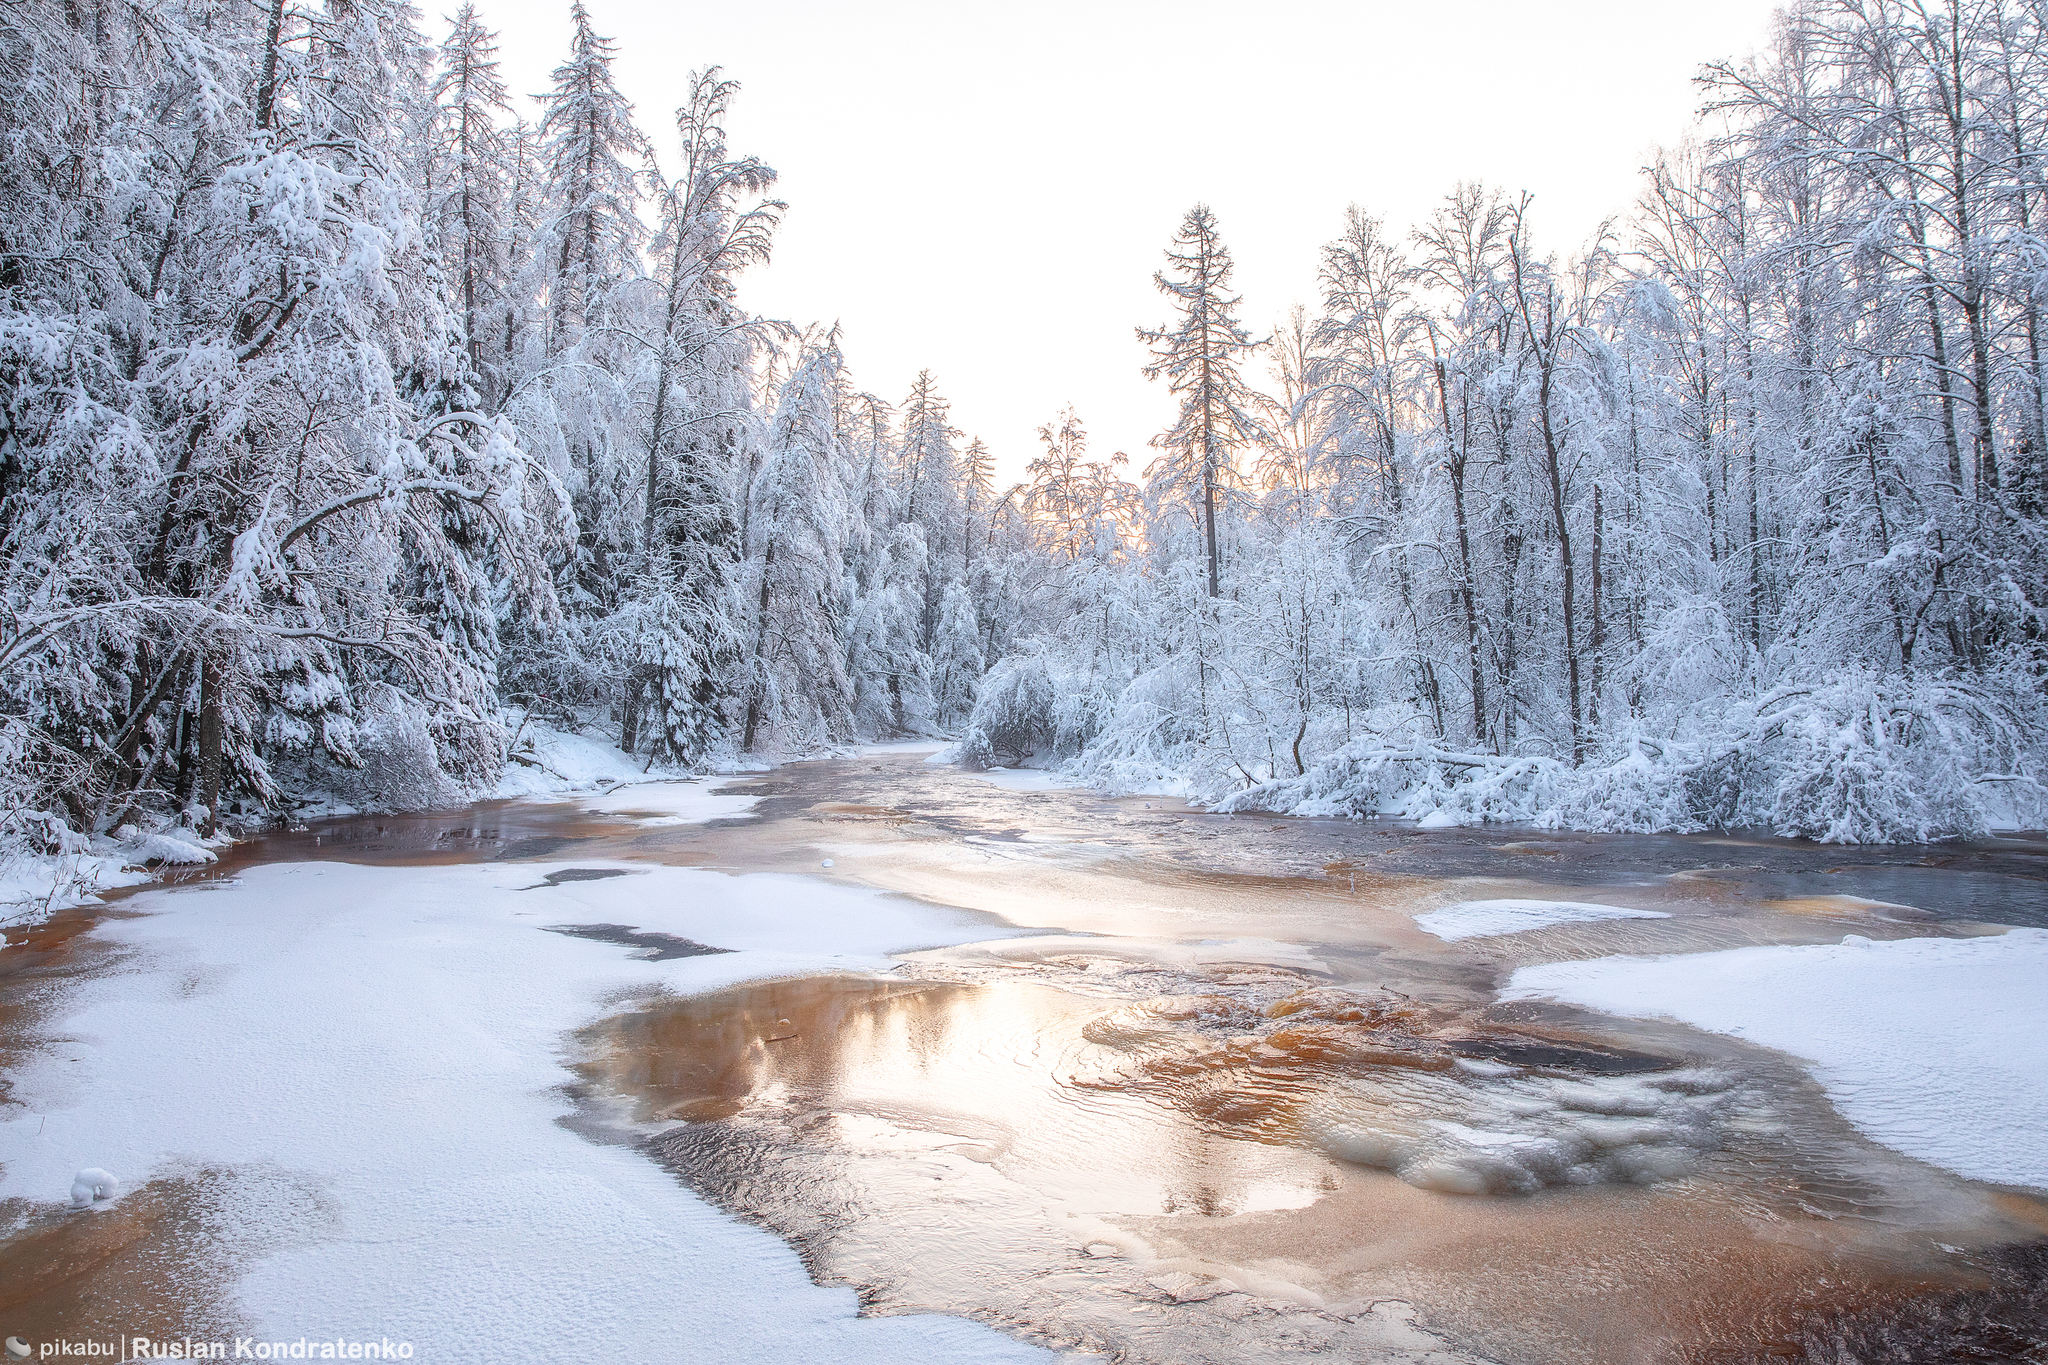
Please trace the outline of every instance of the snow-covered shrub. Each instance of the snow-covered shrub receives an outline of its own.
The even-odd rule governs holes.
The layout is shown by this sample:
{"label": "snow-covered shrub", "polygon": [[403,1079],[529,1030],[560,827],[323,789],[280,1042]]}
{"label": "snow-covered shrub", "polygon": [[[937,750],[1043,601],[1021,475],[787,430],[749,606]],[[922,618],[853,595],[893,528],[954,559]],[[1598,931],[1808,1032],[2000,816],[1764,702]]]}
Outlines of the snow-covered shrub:
{"label": "snow-covered shrub", "polygon": [[971,771],[1022,761],[1053,743],[1057,732],[1054,719],[1055,691],[1042,657],[1030,653],[1003,660],[987,674],[978,692],[959,751],[959,761]]}
{"label": "snow-covered shrub", "polygon": [[1765,700],[1746,745],[1759,754],[1769,784],[1749,793],[1744,814],[1779,833],[1841,843],[1916,842],[1979,835],[1988,829],[1987,792],[1975,779],[1991,775],[1987,763],[2009,776],[2017,748],[2011,719],[1982,690],[1947,681],[1844,671],[1810,688],[1782,689]]}
{"label": "snow-covered shrub", "polygon": [[428,810],[455,804],[464,792],[443,768],[431,718],[419,704],[396,688],[381,687],[370,690],[355,721],[352,746],[355,766],[331,769],[327,780],[338,798],[358,808],[400,811]]}
{"label": "snow-covered shrub", "polygon": [[1261,783],[1223,798],[1213,808],[1224,813],[1259,810],[1306,816],[1362,817],[1380,815],[1420,820],[1427,828],[1536,819],[1555,804],[1566,769],[1550,758],[1462,754],[1428,746],[1393,748],[1362,738],[1322,758],[1300,776]]}
{"label": "snow-covered shrub", "polygon": [[1174,661],[1140,675],[1122,689],[1108,718],[1071,767],[1082,778],[1105,792],[1226,790],[1232,783],[1219,775],[1204,748],[1198,710],[1189,703],[1196,690],[1188,665]]}
{"label": "snow-covered shrub", "polygon": [[1621,757],[1612,762],[1581,768],[1561,785],[1561,800],[1541,817],[1540,822],[1557,827],[1615,832],[1694,832],[1710,827],[1692,800],[1685,769],[1669,761],[1670,748],[1631,734]]}
{"label": "snow-covered shrub", "polygon": [[2026,734],[2040,723],[2012,710],[2021,689],[1999,692],[1954,680],[1866,670],[1840,670],[1806,683],[1783,685],[1724,713],[1695,721],[1688,742],[1657,743],[1632,734],[1619,761],[1576,771],[1548,823],[1618,832],[1685,831],[1713,828],[1762,828],[1781,835],[1844,843],[1921,842],[1982,834],[1996,819],[2040,818],[2040,787],[2031,774]]}
{"label": "snow-covered shrub", "polygon": [[971,726],[949,751],[942,751],[939,757],[950,760],[967,772],[985,772],[992,768],[1005,766],[986,733]]}

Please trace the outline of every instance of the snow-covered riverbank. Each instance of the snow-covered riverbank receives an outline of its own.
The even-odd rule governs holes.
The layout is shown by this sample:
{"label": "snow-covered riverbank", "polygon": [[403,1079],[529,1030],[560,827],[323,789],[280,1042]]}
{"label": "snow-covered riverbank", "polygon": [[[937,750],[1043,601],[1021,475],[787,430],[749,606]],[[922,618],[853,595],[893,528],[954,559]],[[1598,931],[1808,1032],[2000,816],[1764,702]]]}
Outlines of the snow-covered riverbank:
{"label": "snow-covered riverbank", "polygon": [[[127,824],[89,838],[69,828],[54,814],[18,812],[0,832],[0,928],[30,924],[60,910],[96,903],[103,892],[145,885],[169,872],[205,866],[238,840],[234,829],[204,839],[186,819],[146,821],[150,828]],[[649,822],[686,823],[745,814],[754,800],[718,794],[732,773],[708,776],[654,768],[623,753],[608,739],[524,720],[516,725],[513,744],[499,781],[482,795],[495,799],[577,800],[596,814],[628,813]],[[366,814],[329,790],[308,795],[296,809],[297,821]],[[240,837],[260,837],[260,829],[248,829]]]}

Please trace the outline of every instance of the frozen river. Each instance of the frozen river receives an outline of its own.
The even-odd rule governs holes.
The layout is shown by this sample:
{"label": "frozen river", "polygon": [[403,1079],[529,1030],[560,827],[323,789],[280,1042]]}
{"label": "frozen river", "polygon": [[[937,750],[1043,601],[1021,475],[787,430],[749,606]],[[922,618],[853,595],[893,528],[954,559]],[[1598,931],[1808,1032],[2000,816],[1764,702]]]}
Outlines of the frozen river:
{"label": "frozen river", "polygon": [[[1508,1362],[1857,1359],[2025,1358],[2048,1342],[2048,1143],[2039,1124],[2041,1039],[2001,1036],[2042,1014],[2048,846],[2035,842],[1870,850],[1727,838],[1588,835],[1209,816],[1162,797],[1117,799],[955,773],[906,752],[790,766],[720,788],[652,786],[574,803],[489,803],[458,814],[335,821],[241,846],[215,880],[333,860],[411,869],[528,863],[541,895],[587,894],[591,914],[538,913],[545,942],[687,972],[591,993],[561,1040],[563,1126],[594,1151],[636,1153],[712,1204],[788,1241],[818,1284],[852,1287],[865,1315],[956,1315],[1050,1350],[1132,1362],[1231,1362],[1294,1358]],[[670,933],[608,908],[638,864],[806,877],[822,898],[858,888],[931,908],[877,955],[835,949],[827,927],[752,966],[743,912],[710,912]],[[9,952],[0,1005],[28,1048],[36,1019],[60,1018],[66,981],[116,969],[90,934],[67,944],[61,929]],[[83,1312],[91,1274],[46,1287],[68,1229],[18,1202],[8,1265],[47,1284],[23,1312]]]}

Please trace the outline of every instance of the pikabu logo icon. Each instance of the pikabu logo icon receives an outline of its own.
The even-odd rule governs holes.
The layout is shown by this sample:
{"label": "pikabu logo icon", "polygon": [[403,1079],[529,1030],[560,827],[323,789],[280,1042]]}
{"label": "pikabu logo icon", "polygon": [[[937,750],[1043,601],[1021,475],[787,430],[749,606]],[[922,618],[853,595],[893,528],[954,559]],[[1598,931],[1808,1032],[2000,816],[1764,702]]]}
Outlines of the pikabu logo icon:
{"label": "pikabu logo icon", "polygon": [[32,1348],[29,1343],[17,1336],[9,1336],[6,1340],[5,1344],[8,1355],[17,1359],[24,1359],[30,1356]]}

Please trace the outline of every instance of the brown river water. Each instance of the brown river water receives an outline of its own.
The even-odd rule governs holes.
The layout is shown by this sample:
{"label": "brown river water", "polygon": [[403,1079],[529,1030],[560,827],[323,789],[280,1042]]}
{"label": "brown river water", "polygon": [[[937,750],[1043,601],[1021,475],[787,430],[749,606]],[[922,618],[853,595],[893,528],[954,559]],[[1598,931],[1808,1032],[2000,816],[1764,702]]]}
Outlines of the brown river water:
{"label": "brown river water", "polygon": [[[1294,1359],[1439,1362],[2048,1361],[2048,1198],[1964,1180],[1868,1142],[1840,1118],[1800,1065],[1779,1053],[1680,1026],[1495,998],[1515,967],[1563,958],[1982,932],[1997,924],[2048,925],[2048,843],[2026,838],[1924,848],[1842,849],[1771,839],[1583,835],[1499,827],[1425,832],[1390,823],[1207,816],[1170,799],[1011,790],[900,754],[787,766],[725,789],[762,797],[752,819],[650,827],[547,803],[485,803],[453,814],[335,819],[240,844],[208,878],[260,861],[327,859],[406,865],[493,860],[642,860],[738,872],[805,872],[987,915],[987,942],[906,953],[896,972],[763,981],[705,995],[637,1000],[580,1031],[577,1127],[596,1140],[636,1143],[707,1199],[790,1240],[817,1280],[854,1286],[869,1313],[954,1312],[1086,1357],[1176,1365]],[[113,1220],[31,1227],[0,1243],[0,1306],[76,1307],[115,1279],[148,1298],[152,1226],[173,1224],[191,1200],[164,1189]],[[1417,929],[1412,914],[1460,900],[1587,900],[1668,913],[1445,944]],[[119,905],[48,925],[0,972],[0,1060],[68,974],[95,969],[86,928]]]}

